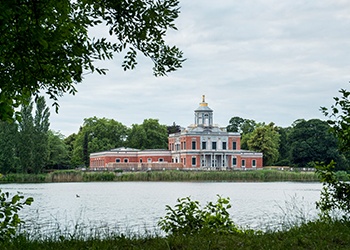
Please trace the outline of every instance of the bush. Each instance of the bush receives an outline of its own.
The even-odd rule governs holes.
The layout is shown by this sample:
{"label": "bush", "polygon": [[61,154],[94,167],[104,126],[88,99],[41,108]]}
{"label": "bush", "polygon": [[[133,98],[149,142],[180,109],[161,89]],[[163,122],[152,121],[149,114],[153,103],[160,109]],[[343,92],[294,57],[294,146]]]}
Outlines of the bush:
{"label": "bush", "polygon": [[216,204],[210,202],[202,209],[198,201],[193,201],[188,197],[177,199],[178,204],[175,205],[175,208],[171,208],[168,204],[166,207],[167,212],[165,217],[160,219],[158,224],[162,230],[169,234],[178,235],[190,235],[201,232],[216,233],[226,233],[241,232],[235,225],[231,219],[227,210],[232,206],[229,203],[229,198],[223,198],[219,196]]}
{"label": "bush", "polygon": [[335,162],[332,161],[330,164],[317,166],[316,173],[320,176],[323,183],[323,188],[321,192],[321,196],[320,201],[316,203],[321,212],[321,218],[326,219],[330,219],[333,211],[340,211],[346,220],[350,219],[350,183],[343,181],[339,180],[335,172],[334,173],[335,166]]}
{"label": "bush", "polygon": [[25,223],[18,217],[18,212],[22,209],[24,205],[29,205],[33,202],[33,198],[30,197],[23,201],[24,196],[19,193],[15,195],[11,198],[8,192],[2,192],[0,189],[0,242],[10,238],[15,235],[17,227],[22,223]]}

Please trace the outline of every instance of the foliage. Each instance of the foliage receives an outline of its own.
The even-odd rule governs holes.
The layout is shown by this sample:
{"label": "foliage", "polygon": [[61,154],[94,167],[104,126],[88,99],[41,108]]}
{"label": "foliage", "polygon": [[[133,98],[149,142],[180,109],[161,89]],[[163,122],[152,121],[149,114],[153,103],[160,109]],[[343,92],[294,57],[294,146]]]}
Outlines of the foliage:
{"label": "foliage", "polygon": [[260,250],[267,249],[271,250],[320,249],[350,249],[350,222],[333,221],[329,222],[319,221],[314,221],[297,226],[285,231],[277,231],[262,233],[232,234],[212,234],[204,232],[192,235],[172,235],[164,237],[159,235],[141,235],[112,233],[105,230],[99,233],[85,233],[71,234],[66,237],[62,236],[59,232],[49,238],[46,233],[25,236],[19,235],[10,241],[0,242],[0,249],[13,250],[24,249],[47,250],[94,249],[141,249],[145,250],[184,249],[198,250],[209,249],[232,249],[249,250],[253,249]]}
{"label": "foliage", "polygon": [[3,192],[0,188],[0,241],[6,240],[14,236],[17,228],[21,223],[25,223],[19,218],[18,212],[22,209],[24,205],[30,205],[33,201],[32,196],[24,200],[24,196],[19,193],[11,197],[10,196],[9,192]]}
{"label": "foliage", "polygon": [[82,127],[76,136],[73,145],[72,165],[81,165],[88,166],[84,164],[86,164],[89,158],[89,154],[93,152],[97,152],[105,150],[109,150],[114,148],[121,147],[125,145],[125,139],[127,135],[127,127],[121,123],[112,119],[92,117],[90,118],[85,118],[84,123]]}
{"label": "foliage", "polygon": [[344,90],[346,89],[342,89],[338,92],[343,96],[339,97],[334,97],[335,104],[333,104],[329,110],[325,107],[321,107],[321,110],[324,115],[329,118],[326,122],[331,126],[331,130],[335,135],[338,138],[339,148],[342,151],[349,151],[350,143],[350,98],[349,100],[350,95],[350,91]]}
{"label": "foliage", "polygon": [[168,135],[171,134],[177,133],[181,132],[181,127],[180,125],[176,125],[175,121],[171,126],[167,126],[167,131]]}
{"label": "foliage", "polygon": [[[0,104],[0,120],[12,120],[15,113],[18,118],[19,113],[14,110],[22,104],[29,105],[29,98],[43,90],[55,101],[54,105],[58,108],[58,98],[65,93],[73,94],[77,92],[74,84],[82,82],[84,72],[96,72],[100,74],[105,74],[107,70],[94,67],[96,60],[112,59],[114,53],[120,53],[126,51],[123,64],[124,70],[133,69],[136,65],[137,50],[154,62],[154,75],[164,75],[181,67],[183,60],[181,51],[176,47],[167,45],[164,39],[168,29],[176,29],[174,22],[179,13],[178,0],[162,0],[158,1],[138,0],[134,1],[118,0],[97,1],[85,0],[70,1],[64,0],[54,0],[38,1],[34,0],[24,1],[3,0],[0,6]],[[91,38],[88,31],[95,27],[101,30],[100,26],[107,26],[111,39],[107,39],[108,34],[101,38]]]}
{"label": "foliage", "polygon": [[263,157],[264,165],[272,165],[278,160],[279,154],[279,150],[280,136],[274,124],[270,122],[270,124],[257,127],[252,133],[248,141],[248,146],[250,150],[261,152],[263,153]]}
{"label": "foliage", "polygon": [[189,197],[181,198],[177,199],[178,204],[175,205],[175,208],[171,208],[168,204],[166,207],[167,212],[165,217],[161,218],[158,225],[167,233],[177,235],[192,235],[204,231],[210,233],[227,233],[240,232],[234,224],[227,210],[232,207],[229,203],[229,198],[223,198],[219,196],[216,204],[210,202],[203,208],[201,208],[199,202],[191,200]]}
{"label": "foliage", "polygon": [[340,157],[337,146],[337,140],[335,136],[329,132],[330,128],[327,122],[316,119],[312,119],[307,121],[302,119],[294,122],[289,138],[291,144],[290,148],[291,152],[291,162],[299,167],[305,167],[308,163],[317,161],[321,161],[327,164],[334,160],[338,161]]}
{"label": "foliage", "polygon": [[49,130],[48,133],[48,161],[46,165],[47,169],[61,169],[69,167],[70,163],[69,161],[68,148],[64,141],[64,137],[61,133],[52,131],[53,130]]}
{"label": "foliage", "polygon": [[18,125],[15,123],[11,123],[0,121],[0,173],[6,174],[11,172],[15,172],[16,170],[16,165],[18,165],[18,158],[16,154],[16,149],[17,145],[16,141],[18,137]]}
{"label": "foliage", "polygon": [[233,117],[229,120],[229,124],[227,127],[227,131],[230,132],[237,132],[243,134],[247,134],[253,132],[257,125],[257,123],[253,120],[248,119],[244,119],[240,117]]}
{"label": "foliage", "polygon": [[129,147],[141,149],[166,149],[167,147],[168,134],[167,131],[167,126],[159,124],[159,121],[156,119],[145,119],[142,124],[138,125],[139,124],[133,124],[131,129],[129,130],[127,140],[126,142]]}
{"label": "foliage", "polygon": [[275,165],[280,166],[290,166],[290,145],[291,143],[289,139],[292,128],[290,127],[283,128],[281,127],[277,127],[276,131],[278,132],[280,136],[279,135],[280,140],[279,147],[278,152],[279,150],[279,157],[277,162],[275,162]]}
{"label": "foliage", "polygon": [[332,212],[336,211],[340,211],[342,214],[344,219],[350,219],[350,183],[339,180],[336,175],[334,171],[335,166],[335,162],[331,161],[328,165],[322,164],[319,165],[316,172],[320,177],[323,184],[323,188],[321,192],[321,196],[320,200],[316,204],[321,212],[321,218],[331,219]]}

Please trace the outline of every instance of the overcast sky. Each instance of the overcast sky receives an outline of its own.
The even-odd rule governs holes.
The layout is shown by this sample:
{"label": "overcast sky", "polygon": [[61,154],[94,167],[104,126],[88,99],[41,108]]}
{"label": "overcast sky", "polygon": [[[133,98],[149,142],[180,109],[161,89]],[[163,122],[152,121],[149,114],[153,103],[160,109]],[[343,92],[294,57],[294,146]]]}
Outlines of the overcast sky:
{"label": "overcast sky", "polygon": [[121,67],[122,55],[117,55],[113,61],[105,61],[99,64],[109,69],[107,76],[93,75],[86,75],[82,84],[77,85],[78,92],[75,96],[65,95],[59,102],[61,107],[58,114],[51,110],[51,129],[58,131],[67,136],[73,133],[77,133],[85,118],[96,116],[114,119],[128,126],[142,123],[144,119],[152,118],[158,119],[161,124],[170,125],[174,122],[184,127],[194,123],[194,111],[201,101],[201,96],[205,95],[210,108],[214,110],[214,123],[227,127],[230,117],[237,116],[265,123],[274,122],[277,126],[288,127],[297,119],[324,118],[319,110],[320,106],[329,107],[333,102],[332,97],[337,95],[340,88],[349,88],[350,72],[350,0],[321,0],[317,1],[301,0],[246,0],[242,1],[222,0],[213,1],[193,0],[180,0],[181,12],[176,24],[178,31],[169,33],[166,39],[169,44],[176,45],[182,49],[187,60],[181,69],[164,77],[157,78],[152,75],[152,63],[141,55],[136,70],[124,72]]}

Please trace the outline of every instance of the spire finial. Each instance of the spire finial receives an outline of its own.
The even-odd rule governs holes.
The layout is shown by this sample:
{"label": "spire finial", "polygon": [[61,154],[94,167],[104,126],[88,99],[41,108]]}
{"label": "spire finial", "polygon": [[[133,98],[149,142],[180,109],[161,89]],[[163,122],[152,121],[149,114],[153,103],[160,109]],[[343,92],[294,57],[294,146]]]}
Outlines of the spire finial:
{"label": "spire finial", "polygon": [[208,105],[205,101],[205,95],[202,95],[202,103],[201,101],[200,106],[205,107],[203,106],[208,106]]}

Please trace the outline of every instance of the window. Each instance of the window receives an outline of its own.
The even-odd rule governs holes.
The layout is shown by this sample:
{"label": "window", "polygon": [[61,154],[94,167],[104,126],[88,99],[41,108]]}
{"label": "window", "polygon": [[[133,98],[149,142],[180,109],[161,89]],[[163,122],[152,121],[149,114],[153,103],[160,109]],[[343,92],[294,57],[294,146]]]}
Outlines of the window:
{"label": "window", "polygon": [[202,149],[204,149],[205,151],[206,147],[206,142],[204,140],[202,143]]}
{"label": "window", "polygon": [[252,160],[252,167],[256,167],[256,160],[254,160],[256,159]]}
{"label": "window", "polygon": [[142,158],[141,159],[140,157],[139,162],[142,163]]}
{"label": "window", "polygon": [[196,141],[192,141],[192,149],[196,149]]}
{"label": "window", "polygon": [[186,159],[185,157],[183,162],[184,166],[186,166]]}
{"label": "window", "polygon": [[125,158],[124,161],[124,163],[127,163],[128,162],[128,158]]}
{"label": "window", "polygon": [[158,161],[159,162],[164,162],[164,159],[163,158],[159,158]]}
{"label": "window", "polygon": [[186,149],[186,142],[184,142],[183,145],[184,145],[184,149]]}
{"label": "window", "polygon": [[116,160],[116,163],[119,163],[121,161],[118,157]]}
{"label": "window", "polygon": [[217,149],[217,142],[212,142],[212,149],[215,150]]}
{"label": "window", "polygon": [[150,163],[152,162],[152,159],[151,158],[147,158],[147,162]]}
{"label": "window", "polygon": [[227,149],[227,143],[226,142],[222,142],[222,149],[225,150]]}
{"label": "window", "polygon": [[196,156],[192,157],[192,166],[196,166],[196,157],[194,157]]}
{"label": "window", "polygon": [[242,160],[241,164],[242,162],[242,167],[245,167],[245,160]]}
{"label": "window", "polygon": [[237,142],[234,141],[232,144],[232,149],[235,150],[237,149]]}

